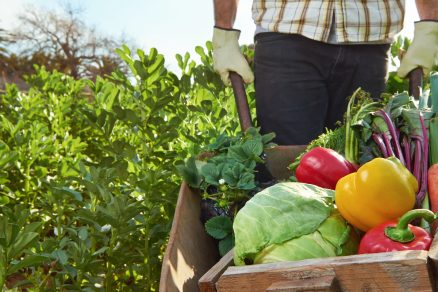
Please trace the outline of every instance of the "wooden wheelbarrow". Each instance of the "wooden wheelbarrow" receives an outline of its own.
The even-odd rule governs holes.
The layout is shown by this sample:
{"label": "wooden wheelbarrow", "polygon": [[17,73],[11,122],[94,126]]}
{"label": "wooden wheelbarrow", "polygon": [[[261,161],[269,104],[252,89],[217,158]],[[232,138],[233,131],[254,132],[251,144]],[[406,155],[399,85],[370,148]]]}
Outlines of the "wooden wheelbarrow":
{"label": "wooden wheelbarrow", "polygon": [[[201,208],[201,198],[198,191],[189,187],[184,181],[180,189],[168,244],[164,255],[160,281],[160,292],[181,291],[199,291],[198,284],[199,279],[213,266],[220,260],[217,244],[206,232],[203,225],[200,220]],[[293,162],[296,156],[304,150],[306,146],[278,146],[272,149],[266,150],[266,165],[271,174],[277,178],[287,178],[290,174],[288,171],[289,164]],[[230,75],[232,81],[241,127],[243,131],[252,126],[248,103],[243,83],[240,77],[235,73]]]}
{"label": "wooden wheelbarrow", "polygon": [[[240,267],[234,267],[232,261],[232,251],[220,259],[216,241],[207,234],[200,220],[201,206],[200,193],[183,182],[181,186],[168,244],[164,255],[160,281],[160,292],[187,291],[334,291],[341,289],[347,290],[382,291],[394,291],[413,290],[431,291],[436,288],[438,276],[438,245],[436,237],[430,252],[420,251],[397,252],[378,255],[359,255],[322,259],[317,259]],[[305,145],[292,145],[290,146],[278,146],[272,149],[266,150],[266,166],[274,177],[281,179],[291,176],[288,167],[305,148]],[[231,75],[241,127],[245,130],[252,125],[245,91],[240,76]],[[411,75],[410,82],[411,94],[418,94],[418,86],[421,82],[422,71],[417,71]]]}

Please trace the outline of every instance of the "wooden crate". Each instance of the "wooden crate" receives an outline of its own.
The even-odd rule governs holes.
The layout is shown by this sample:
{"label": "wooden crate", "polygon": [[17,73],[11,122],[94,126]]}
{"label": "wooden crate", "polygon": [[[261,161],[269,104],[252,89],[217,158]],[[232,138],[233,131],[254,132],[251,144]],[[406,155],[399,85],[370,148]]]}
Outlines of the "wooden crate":
{"label": "wooden crate", "polygon": [[346,256],[318,259],[313,259],[290,262],[283,262],[268,264],[263,264],[235,267],[232,262],[232,251],[223,258],[202,277],[199,282],[200,291],[234,292],[282,291],[437,291],[438,236],[436,236],[430,251],[408,251]]}
{"label": "wooden crate", "polygon": [[[160,292],[193,291],[211,292],[216,291],[277,291],[403,291],[437,291],[438,269],[438,236],[436,236],[430,251],[411,251],[364,255],[345,256],[339,257],[236,267],[232,263],[232,251],[220,259],[218,252],[217,243],[209,237],[200,221],[200,194],[183,183],[180,190],[168,245],[165,252],[161,274],[160,287]],[[303,146],[280,146],[268,152],[268,168],[277,178],[285,178],[290,174],[286,171],[287,167],[304,148]]]}
{"label": "wooden crate", "polygon": [[192,189],[185,183],[183,183],[180,190],[168,243],[164,256],[160,280],[160,287],[159,291],[164,292],[191,291],[198,291],[198,279],[205,273],[220,259],[216,242],[207,234],[200,220],[200,197],[198,192]]}

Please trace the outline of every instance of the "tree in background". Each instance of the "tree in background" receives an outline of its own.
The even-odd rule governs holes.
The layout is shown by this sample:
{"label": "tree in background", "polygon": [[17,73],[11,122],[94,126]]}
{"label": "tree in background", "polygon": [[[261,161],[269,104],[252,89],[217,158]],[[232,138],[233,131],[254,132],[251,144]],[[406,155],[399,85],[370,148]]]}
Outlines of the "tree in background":
{"label": "tree in background", "polygon": [[20,78],[18,74],[15,74],[16,68],[20,67],[30,67],[26,65],[28,64],[23,64],[22,59],[17,57],[15,54],[11,54],[8,48],[13,42],[8,31],[0,27],[0,90],[3,90],[5,86],[5,83],[14,83],[21,88],[24,89],[26,88],[24,81]]}
{"label": "tree in background", "polygon": [[80,18],[81,10],[70,7],[64,7],[63,14],[55,11],[39,10],[29,6],[24,13],[19,16],[19,23],[16,29],[10,33],[10,40],[14,42],[14,52],[6,56],[1,55],[0,70],[7,73],[21,76],[33,73],[33,64],[43,65],[49,70],[55,70],[68,74],[76,79],[83,78],[95,79],[96,76],[108,74],[118,69],[126,72],[126,67],[115,52],[116,48],[121,46],[123,40],[118,41],[112,38],[99,35],[95,30],[86,26]]}
{"label": "tree in background", "polygon": [[1,28],[0,29],[0,56],[3,57],[5,55],[6,51],[5,44],[7,40],[7,34],[5,30]]}

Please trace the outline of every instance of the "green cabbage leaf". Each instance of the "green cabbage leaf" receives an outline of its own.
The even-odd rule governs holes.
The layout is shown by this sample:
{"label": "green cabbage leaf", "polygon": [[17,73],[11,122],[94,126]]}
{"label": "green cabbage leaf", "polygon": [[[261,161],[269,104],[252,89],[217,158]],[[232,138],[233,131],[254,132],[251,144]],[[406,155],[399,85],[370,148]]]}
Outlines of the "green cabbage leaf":
{"label": "green cabbage leaf", "polygon": [[314,185],[295,182],[282,182],[263,190],[250,199],[237,214],[234,221],[233,226],[235,236],[234,261],[236,265],[244,265],[248,263],[264,263],[346,255],[356,253],[359,239],[353,230],[337,211],[333,200],[335,191],[318,187]]}

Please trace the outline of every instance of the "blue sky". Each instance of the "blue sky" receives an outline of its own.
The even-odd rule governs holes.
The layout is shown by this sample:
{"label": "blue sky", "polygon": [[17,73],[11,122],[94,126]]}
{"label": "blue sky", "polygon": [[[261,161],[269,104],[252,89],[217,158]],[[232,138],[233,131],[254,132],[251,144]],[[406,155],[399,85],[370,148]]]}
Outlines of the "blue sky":
{"label": "blue sky", "polygon": [[[178,53],[183,54],[188,51],[194,56],[194,48],[198,45],[204,45],[207,40],[211,39],[213,23],[213,0],[94,0],[0,0],[0,27],[10,29],[16,24],[16,16],[27,5],[32,5],[38,7],[59,8],[61,3],[70,2],[83,8],[83,20],[89,25],[94,27],[104,35],[113,35],[117,37],[123,34],[132,40],[141,48],[147,51],[152,47],[157,48],[159,52],[165,55],[167,62],[171,68],[175,67],[174,55]],[[240,41],[244,44],[252,43],[254,28],[251,16],[251,0],[240,0],[235,27],[242,30]],[[406,0],[407,6],[407,14],[403,34],[412,37],[413,21],[418,19],[415,7],[414,0]]]}

